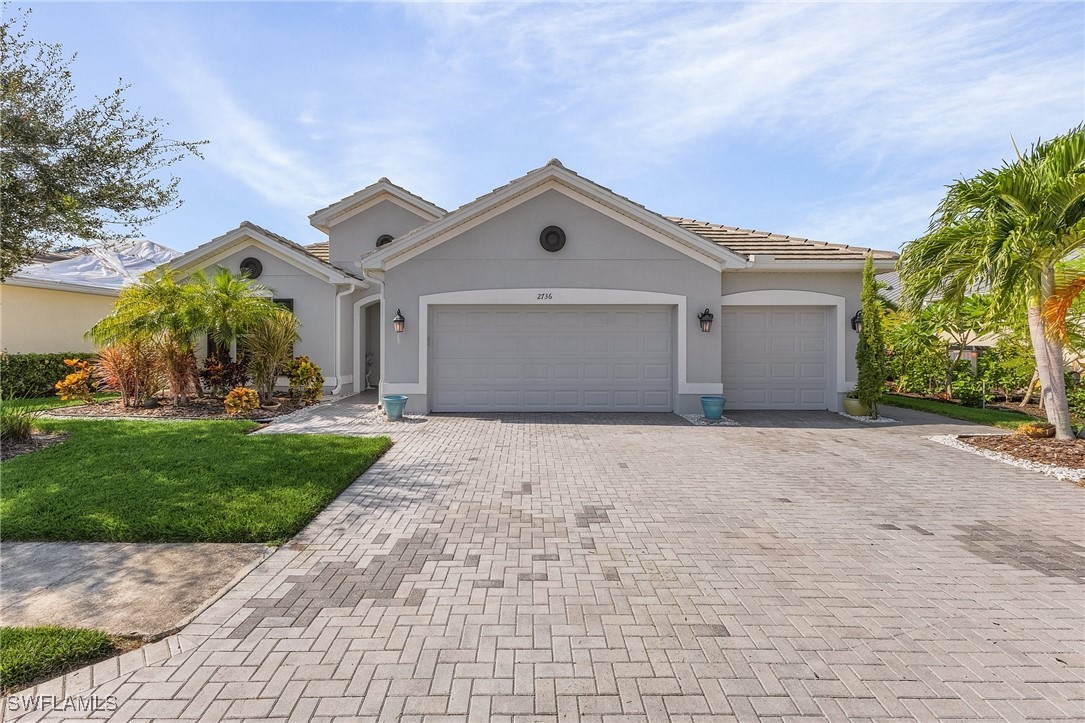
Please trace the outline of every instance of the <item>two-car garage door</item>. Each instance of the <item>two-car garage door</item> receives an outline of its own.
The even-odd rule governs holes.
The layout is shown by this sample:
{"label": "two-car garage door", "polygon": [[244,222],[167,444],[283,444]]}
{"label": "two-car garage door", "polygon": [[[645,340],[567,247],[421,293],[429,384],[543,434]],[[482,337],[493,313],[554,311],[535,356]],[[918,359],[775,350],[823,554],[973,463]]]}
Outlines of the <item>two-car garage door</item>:
{"label": "two-car garage door", "polygon": [[670,411],[672,407],[673,307],[662,306],[436,306],[429,338],[431,402],[432,411]]}
{"label": "two-car garage door", "polygon": [[728,407],[739,409],[799,409],[820,410],[830,408],[829,383],[831,366],[829,362],[830,311],[828,307],[806,306],[737,306],[724,308],[721,323],[723,350],[722,378]]}

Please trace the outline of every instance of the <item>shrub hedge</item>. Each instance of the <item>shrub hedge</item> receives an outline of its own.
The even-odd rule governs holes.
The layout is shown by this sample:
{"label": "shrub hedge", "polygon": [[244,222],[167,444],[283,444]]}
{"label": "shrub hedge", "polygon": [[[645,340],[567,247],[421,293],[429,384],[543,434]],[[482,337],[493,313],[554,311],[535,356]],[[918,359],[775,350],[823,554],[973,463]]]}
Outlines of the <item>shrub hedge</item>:
{"label": "shrub hedge", "polygon": [[66,377],[71,370],[64,363],[65,359],[78,358],[85,359],[94,355],[83,352],[54,353],[46,354],[10,354],[4,351],[0,356],[0,392],[5,398],[10,397],[20,398],[52,396],[56,394],[55,384]]}

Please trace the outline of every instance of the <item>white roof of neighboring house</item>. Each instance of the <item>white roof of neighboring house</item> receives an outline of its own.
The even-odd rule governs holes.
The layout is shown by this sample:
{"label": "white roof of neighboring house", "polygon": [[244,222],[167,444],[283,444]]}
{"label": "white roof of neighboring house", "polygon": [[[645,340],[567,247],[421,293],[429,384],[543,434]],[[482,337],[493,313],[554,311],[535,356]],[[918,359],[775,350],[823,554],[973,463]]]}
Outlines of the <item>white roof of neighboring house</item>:
{"label": "white roof of neighboring house", "polygon": [[86,287],[90,289],[118,290],[138,280],[141,275],[181,255],[179,252],[148,240],[136,240],[113,248],[88,248],[86,252],[67,259],[45,263],[37,263],[26,266],[7,279],[7,283],[48,287],[57,286]]}

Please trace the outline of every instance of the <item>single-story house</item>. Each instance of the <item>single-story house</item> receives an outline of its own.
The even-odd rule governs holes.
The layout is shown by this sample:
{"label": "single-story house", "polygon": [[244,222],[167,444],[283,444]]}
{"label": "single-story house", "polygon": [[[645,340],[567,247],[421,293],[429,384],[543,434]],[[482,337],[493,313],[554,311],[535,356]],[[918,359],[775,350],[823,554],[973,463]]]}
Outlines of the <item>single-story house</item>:
{"label": "single-story house", "polygon": [[93,352],[96,346],[84,336],[92,326],[111,312],[121,289],[137,280],[141,275],[178,256],[178,252],[148,240],[131,240],[114,248],[75,248],[42,255],[0,283],[0,348],[9,353],[46,353]]}
{"label": "single-story house", "polygon": [[311,215],[309,222],[329,238],[306,248],[248,222],[170,262],[179,273],[220,265],[249,271],[291,305],[303,325],[298,350],[321,365],[331,392],[346,394],[377,384],[382,394],[406,394],[409,412],[562,411],[640,411],[689,413],[699,409],[699,396],[723,394],[732,409],[838,409],[856,377],[852,318],[860,308],[861,270],[869,253],[881,272],[892,269],[896,254],[660,215],[552,161],[450,212],[384,179]]}

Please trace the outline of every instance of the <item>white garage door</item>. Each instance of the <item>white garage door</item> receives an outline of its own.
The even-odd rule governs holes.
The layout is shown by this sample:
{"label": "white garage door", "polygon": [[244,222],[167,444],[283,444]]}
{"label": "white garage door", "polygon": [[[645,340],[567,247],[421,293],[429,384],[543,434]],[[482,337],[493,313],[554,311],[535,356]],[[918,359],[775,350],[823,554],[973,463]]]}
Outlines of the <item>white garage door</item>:
{"label": "white garage door", "polygon": [[672,309],[664,306],[568,306],[539,307],[513,306],[436,306],[433,313],[430,346],[431,409],[441,411],[670,411],[672,406]]}
{"label": "white garage door", "polygon": [[828,362],[829,310],[819,307],[751,307],[724,307],[722,316],[723,374],[724,395],[730,408],[745,409],[829,409],[828,380],[830,371]]}

